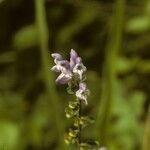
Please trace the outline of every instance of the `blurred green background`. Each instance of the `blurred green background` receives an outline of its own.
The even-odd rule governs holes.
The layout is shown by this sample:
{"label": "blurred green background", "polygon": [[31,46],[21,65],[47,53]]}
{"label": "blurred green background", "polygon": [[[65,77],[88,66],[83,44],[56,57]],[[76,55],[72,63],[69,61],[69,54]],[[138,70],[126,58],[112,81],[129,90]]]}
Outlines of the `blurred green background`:
{"label": "blurred green background", "polygon": [[89,104],[84,110],[83,114],[95,117],[96,123],[83,131],[83,136],[88,139],[93,137],[99,140],[101,146],[105,146],[110,150],[150,150],[150,113],[149,109],[150,91],[150,4],[150,0],[0,0],[0,150],[73,150],[73,147],[69,147],[64,144],[64,135],[71,123],[65,117],[64,109],[67,104],[73,97],[66,94],[66,86],[56,86],[55,82],[56,74],[50,71],[53,64],[50,54],[54,52],[60,52],[64,57],[68,57],[71,48],[75,49],[83,59],[84,64],[87,66],[87,81],[91,94],[88,100]]}

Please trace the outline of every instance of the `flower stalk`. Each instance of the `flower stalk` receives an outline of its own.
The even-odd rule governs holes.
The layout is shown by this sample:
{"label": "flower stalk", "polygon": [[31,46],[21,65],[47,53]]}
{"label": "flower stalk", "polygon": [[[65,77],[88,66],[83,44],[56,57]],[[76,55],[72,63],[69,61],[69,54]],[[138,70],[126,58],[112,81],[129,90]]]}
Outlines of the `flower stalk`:
{"label": "flower stalk", "polygon": [[53,71],[58,72],[60,73],[56,80],[56,84],[66,84],[68,85],[67,90],[68,94],[72,94],[77,98],[73,101],[69,101],[68,105],[65,109],[66,117],[73,120],[73,124],[69,131],[65,136],[65,140],[66,144],[76,144],[77,147],[78,145],[79,150],[87,150],[89,149],[94,150],[98,149],[99,143],[96,141],[84,142],[83,140],[82,133],[82,129],[89,125],[89,124],[93,123],[93,119],[87,116],[82,116],[82,106],[87,106],[88,104],[87,97],[88,99],[89,93],[89,89],[87,88],[87,84],[85,83],[86,79],[86,74],[85,76],[86,70],[87,70],[82,61],[81,57],[79,57],[75,50],[71,49],[70,54],[70,61],[66,60],[64,60],[62,56],[58,53],[54,53],[51,55],[54,59],[55,65],[50,69]]}
{"label": "flower stalk", "polygon": [[[82,137],[81,136],[82,128],[80,124],[80,121],[78,121],[79,130],[79,134],[78,141],[79,145],[80,145]],[[82,110],[82,104],[80,100],[79,102],[79,120],[81,120]]]}

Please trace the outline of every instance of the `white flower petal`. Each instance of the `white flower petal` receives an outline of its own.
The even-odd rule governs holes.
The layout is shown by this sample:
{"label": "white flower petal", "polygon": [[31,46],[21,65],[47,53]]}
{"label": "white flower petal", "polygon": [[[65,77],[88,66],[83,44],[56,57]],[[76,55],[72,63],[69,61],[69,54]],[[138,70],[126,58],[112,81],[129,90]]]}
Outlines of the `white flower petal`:
{"label": "white flower petal", "polygon": [[74,73],[78,75],[80,80],[81,80],[83,79],[83,75],[86,70],[86,67],[82,64],[76,64],[74,68],[73,69],[73,73]]}
{"label": "white flower petal", "polygon": [[84,101],[86,105],[88,104],[87,99],[87,98],[89,94],[89,89],[88,91],[87,87],[85,83],[80,83],[79,85],[79,89],[80,90],[76,91],[76,95],[77,99],[81,100],[85,100]]}
{"label": "white flower petal", "polygon": [[56,65],[52,67],[51,70],[56,72],[60,72],[60,69],[58,65]]}
{"label": "white flower petal", "polygon": [[51,56],[55,59],[61,60],[62,58],[62,56],[58,53],[52,53]]}

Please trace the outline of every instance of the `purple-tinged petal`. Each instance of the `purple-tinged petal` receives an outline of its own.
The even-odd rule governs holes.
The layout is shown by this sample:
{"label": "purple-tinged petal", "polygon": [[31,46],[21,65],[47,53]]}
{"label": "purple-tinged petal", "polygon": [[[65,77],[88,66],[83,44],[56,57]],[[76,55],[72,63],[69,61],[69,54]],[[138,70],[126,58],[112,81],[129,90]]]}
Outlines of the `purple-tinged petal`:
{"label": "purple-tinged petal", "polygon": [[77,91],[76,92],[76,96],[78,100],[83,100],[87,106],[88,103],[87,100],[87,95],[85,95],[79,90]]}
{"label": "purple-tinged petal", "polygon": [[70,54],[70,66],[73,67],[74,67],[76,63],[76,59],[78,58],[78,55],[75,50],[71,49]]}
{"label": "purple-tinged petal", "polygon": [[80,64],[76,64],[74,68],[73,69],[73,73],[77,74],[78,75],[80,80],[84,79],[83,78],[83,74],[86,70],[86,68],[82,63]]}
{"label": "purple-tinged petal", "polygon": [[76,62],[76,64],[81,64],[82,62],[82,58],[81,57],[77,57]]}
{"label": "purple-tinged petal", "polygon": [[55,65],[56,64],[57,64],[58,61],[62,60],[62,56],[58,53],[54,53],[50,55],[54,58]]}
{"label": "purple-tinged petal", "polygon": [[79,85],[79,89],[80,90],[76,91],[76,95],[77,99],[82,100],[84,100],[85,104],[89,104],[87,102],[87,98],[89,94],[89,90],[87,88],[86,83],[80,83]]}
{"label": "purple-tinged petal", "polygon": [[67,73],[71,72],[70,69],[70,63],[66,60],[57,60],[56,63],[57,64],[50,69],[53,71],[58,72],[62,72],[66,74]]}
{"label": "purple-tinged petal", "polygon": [[83,91],[84,91],[88,88],[87,87],[86,83],[80,83],[79,85],[79,89]]}
{"label": "purple-tinged petal", "polygon": [[78,55],[75,50],[71,49],[70,56],[71,59],[75,61],[78,56]]}
{"label": "purple-tinged petal", "polygon": [[70,70],[70,65],[69,61],[65,60],[61,60],[63,61],[59,61],[58,64],[63,67],[67,70]]}
{"label": "purple-tinged petal", "polygon": [[52,53],[51,55],[54,59],[61,60],[62,58],[62,56],[58,53]]}
{"label": "purple-tinged petal", "polygon": [[66,84],[71,80],[71,76],[63,73],[61,73],[56,80],[56,83],[59,84]]}

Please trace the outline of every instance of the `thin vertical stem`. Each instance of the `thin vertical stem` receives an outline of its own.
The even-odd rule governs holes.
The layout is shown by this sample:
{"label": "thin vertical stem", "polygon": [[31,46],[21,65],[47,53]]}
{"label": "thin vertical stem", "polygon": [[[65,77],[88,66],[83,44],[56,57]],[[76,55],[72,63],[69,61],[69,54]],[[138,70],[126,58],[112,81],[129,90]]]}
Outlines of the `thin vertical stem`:
{"label": "thin vertical stem", "polygon": [[49,34],[47,25],[46,20],[45,4],[45,0],[35,0],[35,6],[36,22],[36,26],[38,31],[39,45],[41,54],[42,66],[43,79],[46,87],[47,97],[50,109],[49,109],[51,114],[53,114],[53,117],[50,118],[53,119],[54,125],[56,132],[56,134],[58,134],[59,149],[66,149],[66,148],[63,141],[63,136],[64,132],[63,121],[61,115],[61,110],[59,100],[55,87],[53,74],[49,72],[49,65],[51,64],[48,49],[49,49],[48,46]]}
{"label": "thin vertical stem", "polygon": [[149,107],[148,114],[146,119],[145,126],[145,131],[143,141],[143,150],[149,150],[149,146],[150,132],[150,105]]}
{"label": "thin vertical stem", "polygon": [[113,102],[115,97],[114,94],[115,85],[117,81],[117,76],[116,63],[119,56],[119,52],[122,41],[123,21],[124,17],[125,5],[125,0],[116,0],[116,6],[114,14],[110,21],[109,34],[108,38],[109,38],[108,44],[106,50],[106,60],[103,72],[103,83],[101,99],[99,107],[96,127],[99,132],[98,135],[100,138],[101,143],[106,146],[107,144],[107,131],[109,123],[111,111],[111,107],[112,103]]}
{"label": "thin vertical stem", "polygon": [[[78,139],[79,145],[79,150],[80,150],[80,145],[82,141],[81,142],[82,138],[82,132],[81,134],[82,129],[80,124],[80,120],[79,123],[79,135]],[[82,104],[80,99],[79,101],[79,119],[81,119],[82,111]]]}

